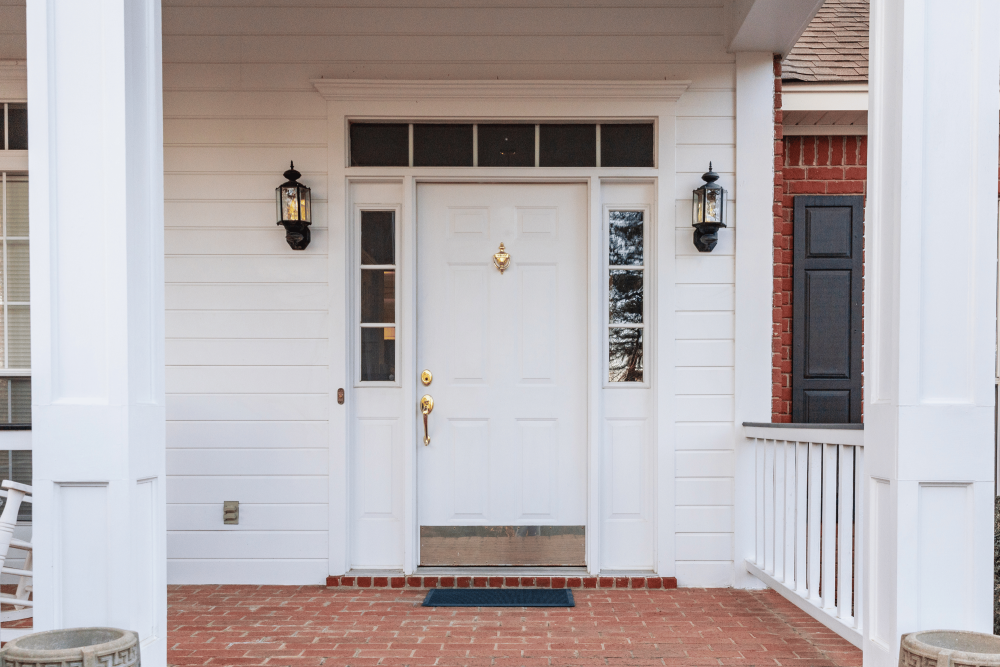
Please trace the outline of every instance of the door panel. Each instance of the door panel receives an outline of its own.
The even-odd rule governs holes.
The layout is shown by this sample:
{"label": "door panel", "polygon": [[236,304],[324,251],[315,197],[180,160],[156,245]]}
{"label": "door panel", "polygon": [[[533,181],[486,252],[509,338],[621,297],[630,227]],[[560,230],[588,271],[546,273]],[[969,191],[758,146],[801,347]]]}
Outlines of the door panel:
{"label": "door panel", "polygon": [[[587,189],[577,184],[421,184],[417,191],[418,366],[435,374],[431,385],[420,389],[434,398],[434,408],[428,417],[429,446],[423,446],[423,420],[418,437],[418,505],[422,565],[583,565],[584,557],[586,430],[586,275]],[[494,265],[493,256],[502,241],[511,262],[502,274]]]}

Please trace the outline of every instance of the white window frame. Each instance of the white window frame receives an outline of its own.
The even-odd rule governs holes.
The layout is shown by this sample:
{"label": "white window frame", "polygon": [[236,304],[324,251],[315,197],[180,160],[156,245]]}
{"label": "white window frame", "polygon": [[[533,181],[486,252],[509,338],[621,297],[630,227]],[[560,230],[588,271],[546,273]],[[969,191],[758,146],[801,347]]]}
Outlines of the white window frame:
{"label": "white window frame", "polygon": [[[355,203],[351,239],[351,251],[353,258],[352,283],[350,293],[354,302],[352,306],[353,318],[351,333],[355,339],[351,347],[354,351],[354,387],[400,387],[401,383],[399,368],[400,351],[400,321],[401,317],[400,288],[400,223],[402,210],[400,204],[377,204]],[[395,329],[394,340],[394,357],[397,367],[393,380],[385,381],[362,381],[361,376],[362,357],[360,329],[365,328],[383,328],[391,323],[361,323],[361,304],[362,270],[393,270],[395,274],[394,283],[394,322],[390,325]],[[391,265],[362,265],[361,252],[361,224],[363,212],[393,212],[394,256],[395,263]]]}
{"label": "white window frame", "polygon": [[[651,324],[652,274],[650,270],[656,264],[652,256],[651,230],[651,207],[647,204],[604,204],[603,209],[602,239],[604,243],[602,249],[603,274],[606,286],[602,298],[604,328],[603,333],[603,387],[612,389],[623,388],[641,388],[650,386],[649,363],[650,338],[653,334]],[[643,264],[626,266],[609,265],[610,212],[638,212],[643,214]],[[620,324],[610,322],[610,270],[626,270],[641,271],[643,275],[643,311],[641,324]],[[642,382],[613,382],[609,380],[610,368],[610,332],[611,328],[635,328],[642,329],[642,344],[643,378]]]}

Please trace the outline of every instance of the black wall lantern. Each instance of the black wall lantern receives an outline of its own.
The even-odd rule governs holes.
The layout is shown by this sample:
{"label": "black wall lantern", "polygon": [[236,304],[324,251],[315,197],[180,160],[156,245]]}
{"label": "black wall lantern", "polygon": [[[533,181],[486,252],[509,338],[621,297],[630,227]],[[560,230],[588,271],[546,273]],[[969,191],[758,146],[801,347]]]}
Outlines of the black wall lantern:
{"label": "black wall lantern", "polygon": [[716,183],[720,176],[712,170],[711,161],[709,171],[701,176],[706,183],[693,191],[693,217],[692,224],[695,228],[694,235],[694,245],[701,252],[711,252],[718,243],[718,230],[725,227],[725,208],[726,190]]}
{"label": "black wall lantern", "polygon": [[286,232],[286,241],[293,250],[303,250],[309,245],[311,238],[309,226],[311,225],[311,192],[310,188],[299,183],[297,179],[301,178],[301,173],[294,169],[292,162],[289,169],[282,175],[288,180],[276,188],[276,199],[278,220],[277,224],[285,226]]}

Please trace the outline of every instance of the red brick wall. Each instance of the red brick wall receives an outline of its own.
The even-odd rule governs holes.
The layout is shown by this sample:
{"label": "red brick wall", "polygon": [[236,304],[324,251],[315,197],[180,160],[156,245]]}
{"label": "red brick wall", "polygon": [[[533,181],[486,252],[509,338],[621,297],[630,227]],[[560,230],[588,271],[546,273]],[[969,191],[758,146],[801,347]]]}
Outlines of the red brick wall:
{"label": "red brick wall", "polygon": [[775,138],[774,261],[774,290],[772,312],[773,333],[772,346],[772,422],[791,422],[792,318],[792,290],[793,216],[794,196],[801,194],[866,194],[867,159],[867,138],[863,136],[783,136],[781,124],[780,62],[776,57],[775,62]]}

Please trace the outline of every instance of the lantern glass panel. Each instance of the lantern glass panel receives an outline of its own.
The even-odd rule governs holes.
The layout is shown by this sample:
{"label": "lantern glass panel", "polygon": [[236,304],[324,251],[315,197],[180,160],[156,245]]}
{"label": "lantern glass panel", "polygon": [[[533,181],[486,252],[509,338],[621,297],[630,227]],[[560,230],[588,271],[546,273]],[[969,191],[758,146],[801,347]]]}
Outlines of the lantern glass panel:
{"label": "lantern glass panel", "polygon": [[281,213],[281,219],[284,221],[299,221],[299,208],[297,188],[294,186],[282,186],[280,189]]}
{"label": "lantern glass panel", "polygon": [[311,222],[311,190],[308,188],[303,186],[299,188],[300,192],[300,202],[301,222]]}
{"label": "lantern glass panel", "polygon": [[703,196],[705,190],[700,188],[693,191],[692,224],[697,225],[704,221],[703,217],[704,213]]}
{"label": "lantern glass panel", "polygon": [[722,212],[723,204],[722,197],[723,189],[706,189],[705,197],[704,222],[717,223],[722,223]]}

